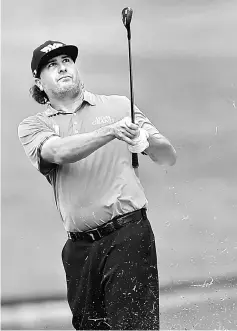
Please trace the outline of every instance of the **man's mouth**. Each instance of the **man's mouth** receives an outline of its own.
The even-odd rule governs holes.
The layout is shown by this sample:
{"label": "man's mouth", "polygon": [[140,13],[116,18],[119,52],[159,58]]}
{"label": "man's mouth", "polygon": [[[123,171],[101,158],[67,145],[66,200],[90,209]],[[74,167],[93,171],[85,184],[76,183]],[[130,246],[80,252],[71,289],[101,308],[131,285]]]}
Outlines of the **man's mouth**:
{"label": "man's mouth", "polygon": [[65,79],[71,79],[71,76],[70,76],[66,75],[68,76],[63,76],[58,79],[58,81]]}

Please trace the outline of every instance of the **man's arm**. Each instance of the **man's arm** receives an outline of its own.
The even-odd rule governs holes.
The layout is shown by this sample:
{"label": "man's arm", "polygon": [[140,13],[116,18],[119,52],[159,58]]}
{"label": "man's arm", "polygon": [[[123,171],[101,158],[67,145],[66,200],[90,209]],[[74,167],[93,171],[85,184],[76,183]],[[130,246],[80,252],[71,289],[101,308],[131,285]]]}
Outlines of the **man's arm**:
{"label": "man's arm", "polygon": [[149,135],[148,139],[149,145],[144,152],[155,162],[161,165],[167,165],[171,166],[175,164],[177,156],[176,155],[176,151],[167,138],[164,137],[144,114],[136,106],[134,107],[135,113],[135,120],[139,127],[145,129]]}
{"label": "man's arm", "polygon": [[54,136],[47,140],[43,145],[41,151],[41,158],[45,161],[52,163],[58,164],[73,163],[78,161],[88,156],[99,148],[103,146],[108,143],[115,138],[124,141],[130,145],[134,145],[133,139],[138,133],[138,126],[128,121],[127,117],[111,125],[106,126],[94,131],[87,133],[79,134],[67,137],[62,138]]}
{"label": "man's arm", "polygon": [[86,157],[92,153],[96,150],[109,142],[115,138],[113,134],[112,129],[107,127],[104,127],[89,133],[79,134],[62,138],[58,137],[52,137],[45,142],[42,147],[41,154],[42,159],[50,163],[61,164],[69,163],[73,163],[78,161]]}
{"label": "man's arm", "polygon": [[171,166],[175,164],[176,160],[176,152],[174,148],[169,141],[169,140],[159,133],[152,133],[154,134],[149,134],[148,140],[149,144],[149,146],[145,151],[146,154],[155,162],[156,162],[161,165],[167,165]]}

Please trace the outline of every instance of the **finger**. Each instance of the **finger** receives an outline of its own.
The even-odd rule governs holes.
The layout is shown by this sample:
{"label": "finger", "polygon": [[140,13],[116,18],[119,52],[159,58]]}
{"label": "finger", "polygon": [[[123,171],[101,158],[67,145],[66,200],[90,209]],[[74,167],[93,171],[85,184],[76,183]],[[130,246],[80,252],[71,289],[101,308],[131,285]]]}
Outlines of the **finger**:
{"label": "finger", "polygon": [[124,118],[123,119],[123,123],[128,126],[131,124],[131,118],[130,117],[126,117]]}
{"label": "finger", "polygon": [[136,130],[140,127],[135,123],[131,123],[133,122],[126,124],[128,123],[124,123],[127,125],[125,126],[132,130]]}
{"label": "finger", "polygon": [[130,129],[126,130],[126,133],[128,133],[130,138],[134,139],[135,138],[139,136],[139,130],[128,130]]}
{"label": "finger", "polygon": [[137,129],[139,128],[138,124],[134,123],[131,122],[130,127],[130,128]]}
{"label": "finger", "polygon": [[125,130],[121,132],[122,136],[128,137],[130,139],[134,139],[135,138],[135,134],[130,132],[126,130]]}
{"label": "finger", "polygon": [[123,123],[128,127],[132,129],[137,129],[138,127],[139,126],[135,123],[132,123],[132,122],[130,117],[126,117],[123,119]]}
{"label": "finger", "polygon": [[138,125],[137,127],[132,127],[126,126],[122,128],[126,130],[126,131],[131,133],[132,134],[137,134],[139,130],[139,129]]}
{"label": "finger", "polygon": [[128,130],[124,130],[123,133],[125,135],[131,139],[133,139],[137,137],[138,137],[139,133],[139,130],[132,130],[126,129]]}
{"label": "finger", "polygon": [[120,132],[117,137],[120,140],[124,141],[129,144],[131,145],[135,145],[136,143],[133,141],[134,137],[128,133],[126,132],[122,133],[124,132]]}
{"label": "finger", "polygon": [[123,136],[122,140],[130,145],[134,146],[135,145],[137,144],[131,139],[129,137]]}
{"label": "finger", "polygon": [[125,136],[130,139],[134,139],[134,135],[128,132],[124,132],[124,136]]}

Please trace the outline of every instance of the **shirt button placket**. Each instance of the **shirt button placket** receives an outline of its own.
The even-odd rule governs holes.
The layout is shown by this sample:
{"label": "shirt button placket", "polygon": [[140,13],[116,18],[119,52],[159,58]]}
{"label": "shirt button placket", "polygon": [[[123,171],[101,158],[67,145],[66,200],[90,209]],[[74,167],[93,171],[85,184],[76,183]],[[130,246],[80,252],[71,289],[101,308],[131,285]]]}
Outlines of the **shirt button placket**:
{"label": "shirt button placket", "polygon": [[[73,123],[74,129],[74,131],[77,135],[78,133],[78,131],[76,127],[77,123],[76,119]],[[76,115],[76,113],[74,113],[74,118]]]}

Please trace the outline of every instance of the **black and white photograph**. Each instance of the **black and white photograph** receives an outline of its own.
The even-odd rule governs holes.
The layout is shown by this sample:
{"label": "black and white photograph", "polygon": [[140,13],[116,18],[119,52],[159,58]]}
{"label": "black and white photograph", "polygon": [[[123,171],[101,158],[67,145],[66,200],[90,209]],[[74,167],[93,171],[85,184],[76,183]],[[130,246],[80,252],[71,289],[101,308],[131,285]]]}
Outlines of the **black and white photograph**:
{"label": "black and white photograph", "polygon": [[1,227],[1,330],[237,330],[237,41],[237,0],[67,0],[18,1],[2,0],[1,7]]}

